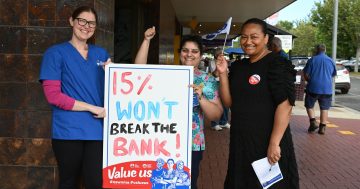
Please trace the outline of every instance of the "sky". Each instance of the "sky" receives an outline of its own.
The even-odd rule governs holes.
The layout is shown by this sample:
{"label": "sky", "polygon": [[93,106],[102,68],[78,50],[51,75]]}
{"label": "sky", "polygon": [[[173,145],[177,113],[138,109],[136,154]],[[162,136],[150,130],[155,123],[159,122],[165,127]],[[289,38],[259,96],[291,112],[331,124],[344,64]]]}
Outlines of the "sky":
{"label": "sky", "polygon": [[315,2],[320,2],[320,0],[297,0],[288,6],[284,8],[278,12],[278,16],[276,20],[275,21],[274,19],[275,23],[281,20],[294,21],[303,19],[308,18],[309,13],[310,15],[311,10],[314,6]]}

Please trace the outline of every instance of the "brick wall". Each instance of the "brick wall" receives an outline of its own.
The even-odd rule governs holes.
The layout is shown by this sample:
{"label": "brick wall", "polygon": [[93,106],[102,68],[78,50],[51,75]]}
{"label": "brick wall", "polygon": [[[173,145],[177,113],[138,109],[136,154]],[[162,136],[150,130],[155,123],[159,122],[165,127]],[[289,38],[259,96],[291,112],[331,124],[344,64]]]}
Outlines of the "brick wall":
{"label": "brick wall", "polygon": [[42,55],[47,48],[53,44],[69,40],[71,36],[71,30],[68,23],[68,19],[75,8],[81,5],[88,5],[93,7],[97,10],[99,17],[99,26],[96,32],[95,43],[107,49],[110,54],[114,55],[113,48],[114,35],[113,31],[114,9],[114,0],[1,0],[0,5],[0,183],[1,189],[23,189],[27,188],[46,189],[57,188],[57,175],[56,162],[51,149],[51,112],[49,106],[45,100],[38,79],[39,71]]}

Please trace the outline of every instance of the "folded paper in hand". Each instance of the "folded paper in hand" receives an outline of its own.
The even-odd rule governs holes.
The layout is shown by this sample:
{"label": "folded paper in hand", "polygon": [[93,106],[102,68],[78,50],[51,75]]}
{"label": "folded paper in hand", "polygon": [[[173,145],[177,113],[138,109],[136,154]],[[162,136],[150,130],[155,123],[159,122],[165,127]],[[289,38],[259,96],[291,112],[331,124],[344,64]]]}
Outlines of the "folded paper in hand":
{"label": "folded paper in hand", "polygon": [[278,163],[271,165],[268,161],[267,157],[263,158],[253,162],[252,165],[253,168],[263,188],[266,189],[270,187],[270,186],[283,179],[283,175],[282,174]]}

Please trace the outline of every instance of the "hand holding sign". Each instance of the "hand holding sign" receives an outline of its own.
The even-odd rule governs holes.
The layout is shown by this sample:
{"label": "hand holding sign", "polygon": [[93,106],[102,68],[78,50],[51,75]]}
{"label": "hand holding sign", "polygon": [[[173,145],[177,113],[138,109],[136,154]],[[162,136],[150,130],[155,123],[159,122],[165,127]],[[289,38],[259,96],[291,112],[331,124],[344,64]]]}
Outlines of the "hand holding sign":
{"label": "hand holding sign", "polygon": [[[107,116],[104,120],[104,144],[103,179],[105,188],[151,188],[153,184],[165,184],[164,180],[155,179],[151,180],[154,173],[153,170],[157,169],[155,160],[161,158],[180,160],[185,163],[183,165],[187,172],[191,171],[192,120],[191,117],[193,108],[192,105],[193,90],[187,87],[193,83],[193,67],[187,66],[149,65],[144,66],[140,65],[111,64],[105,68],[105,106],[108,111]],[[198,95],[202,95],[202,85],[197,86],[192,86]],[[154,36],[149,28],[145,34],[150,38]],[[183,87],[174,87],[169,90],[169,83],[173,86],[185,86]]]}
{"label": "hand holding sign", "polygon": [[203,91],[202,91],[204,86],[203,83],[199,85],[192,84],[188,86],[191,87],[194,89],[194,95],[195,93],[198,97],[200,101],[202,96]]}

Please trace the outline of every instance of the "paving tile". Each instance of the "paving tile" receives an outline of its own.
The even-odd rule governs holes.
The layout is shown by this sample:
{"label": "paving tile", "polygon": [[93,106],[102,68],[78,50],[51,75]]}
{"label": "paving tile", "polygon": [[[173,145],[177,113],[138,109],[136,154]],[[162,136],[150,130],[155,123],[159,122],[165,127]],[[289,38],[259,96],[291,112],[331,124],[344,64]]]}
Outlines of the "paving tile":
{"label": "paving tile", "polygon": [[[330,118],[329,125],[338,127],[330,127],[326,129],[325,135],[320,135],[316,133],[311,134],[307,133],[308,124],[308,120],[307,116],[299,115],[293,115],[290,122],[299,171],[301,189],[346,189],[360,189],[360,154],[359,135],[344,135],[339,133],[339,131],[350,131],[354,133],[360,133],[360,120],[354,119]],[[204,158],[201,163],[200,174],[198,183],[199,189],[222,189],[226,174],[228,154],[229,133],[228,129],[220,132],[212,131],[208,125],[205,130],[206,140],[206,150],[204,154]]]}

